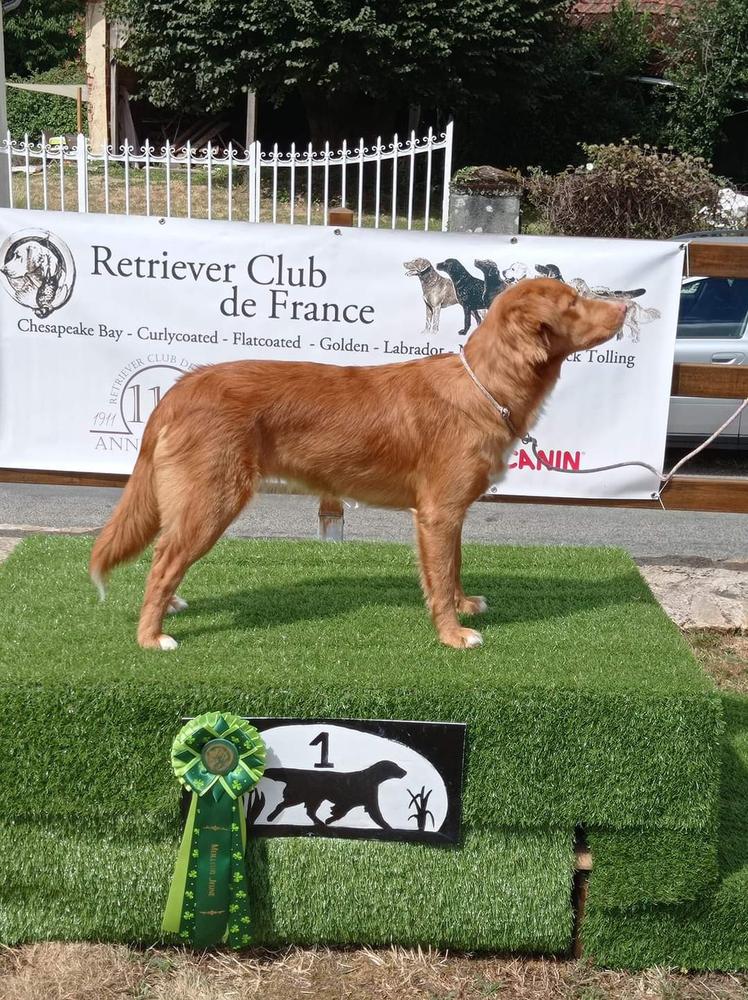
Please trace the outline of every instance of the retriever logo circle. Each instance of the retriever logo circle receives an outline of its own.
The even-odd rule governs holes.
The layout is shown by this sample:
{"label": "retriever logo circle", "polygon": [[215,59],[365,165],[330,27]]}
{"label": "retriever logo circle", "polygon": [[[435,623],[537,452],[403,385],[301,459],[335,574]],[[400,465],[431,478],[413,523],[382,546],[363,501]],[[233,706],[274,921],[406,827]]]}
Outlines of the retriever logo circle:
{"label": "retriever logo circle", "polygon": [[58,237],[46,230],[38,229],[27,229],[15,233],[8,237],[0,248],[0,281],[8,294],[20,305],[30,309],[38,318],[45,318],[64,305],[70,299],[75,281],[75,267],[69,247]]}

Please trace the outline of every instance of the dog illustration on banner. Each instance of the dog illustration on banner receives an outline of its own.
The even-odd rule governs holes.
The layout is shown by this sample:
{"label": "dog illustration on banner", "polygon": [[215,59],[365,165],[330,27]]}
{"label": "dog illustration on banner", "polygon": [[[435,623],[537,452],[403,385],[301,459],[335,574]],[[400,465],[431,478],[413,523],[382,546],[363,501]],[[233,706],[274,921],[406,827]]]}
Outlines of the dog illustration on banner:
{"label": "dog illustration on banner", "polygon": [[408,276],[417,276],[420,280],[422,295],[426,310],[426,323],[422,334],[429,335],[438,333],[441,309],[456,305],[458,301],[453,283],[450,278],[442,276],[435,270],[430,261],[423,258],[416,258],[403,264]]}
{"label": "dog illustration on banner", "polygon": [[0,279],[6,291],[18,304],[31,309],[38,318],[45,318],[65,304],[71,296],[75,280],[75,266],[69,249],[64,242],[46,230],[29,229],[12,234],[0,248]]}
{"label": "dog illustration on banner", "polygon": [[567,283],[586,298],[601,299],[617,299],[628,306],[625,322],[616,339],[621,340],[627,330],[633,342],[639,342],[642,325],[660,318],[660,310],[646,307],[636,300],[646,294],[646,288],[619,290],[601,286],[590,286],[581,276],[566,280],[559,267],[551,263],[532,266],[523,262],[516,262],[502,270],[495,261],[475,259],[474,266],[484,275],[481,279],[470,273],[462,263],[453,257],[434,265],[422,257],[404,263],[407,275],[419,276],[426,310],[426,323],[423,333],[429,335],[438,334],[441,310],[456,303],[462,307],[464,317],[463,326],[457,335],[461,337],[466,336],[472,326],[480,323],[495,297],[507,288],[527,278],[545,277]]}

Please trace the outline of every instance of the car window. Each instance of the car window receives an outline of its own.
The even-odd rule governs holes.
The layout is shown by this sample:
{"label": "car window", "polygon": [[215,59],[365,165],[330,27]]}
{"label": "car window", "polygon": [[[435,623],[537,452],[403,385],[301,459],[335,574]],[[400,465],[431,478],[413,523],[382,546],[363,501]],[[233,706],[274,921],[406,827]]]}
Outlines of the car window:
{"label": "car window", "polygon": [[684,284],[681,291],[678,325],[678,338],[740,338],[748,325],[748,279],[714,278],[704,278]]}

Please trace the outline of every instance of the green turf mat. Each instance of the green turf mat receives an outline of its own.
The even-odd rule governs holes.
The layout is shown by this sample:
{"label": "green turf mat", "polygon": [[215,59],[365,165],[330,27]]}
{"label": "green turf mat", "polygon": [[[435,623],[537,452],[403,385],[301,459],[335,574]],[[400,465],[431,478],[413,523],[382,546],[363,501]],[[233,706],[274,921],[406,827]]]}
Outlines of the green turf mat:
{"label": "green turf mat", "polygon": [[695,902],[678,905],[610,909],[606,891],[612,884],[606,879],[598,881],[593,870],[583,935],[586,953],[594,957],[599,964],[640,969],[658,963],[693,969],[748,970],[748,698],[726,695],[723,699],[727,730],[724,742],[720,801],[718,862],[720,882]]}
{"label": "green turf mat", "polygon": [[703,895],[706,888],[715,885],[719,878],[716,824],[712,829],[700,833],[665,830],[588,831],[588,841],[594,860],[594,876],[597,905],[609,907],[627,907],[656,902],[669,903],[693,900]]}
{"label": "green turf mat", "polygon": [[[408,844],[298,838],[256,841],[248,853],[254,944],[375,944],[428,945],[450,948],[555,952],[569,948],[572,917],[569,890],[573,860],[570,834],[554,832],[484,832],[468,836],[460,849],[432,848]],[[147,841],[85,834],[65,835],[35,826],[0,827],[0,856],[13,861],[0,867],[0,941],[8,944],[41,939],[94,939],[150,943],[160,938],[160,921],[177,848],[176,840]]]}
{"label": "green turf mat", "polygon": [[628,556],[617,550],[466,546],[464,563],[467,591],[487,594],[494,608],[484,619],[485,647],[469,652],[440,647],[423,607],[410,548],[396,545],[225,541],[193,568],[182,590],[192,607],[169,626],[182,645],[170,655],[138,650],[134,635],[145,570],[144,561],[116,572],[107,603],[99,605],[84,573],[91,540],[43,537],[24,541],[0,570],[0,705],[6,718],[24,718],[29,724],[24,738],[0,762],[6,819],[80,822],[164,834],[176,822],[177,790],[167,764],[167,751],[182,715],[220,709],[251,715],[393,718],[465,721],[468,726],[468,768],[463,814],[470,827],[524,826],[569,829],[580,822],[613,828],[638,827],[708,832],[717,788],[720,702],[678,632],[658,606]]}

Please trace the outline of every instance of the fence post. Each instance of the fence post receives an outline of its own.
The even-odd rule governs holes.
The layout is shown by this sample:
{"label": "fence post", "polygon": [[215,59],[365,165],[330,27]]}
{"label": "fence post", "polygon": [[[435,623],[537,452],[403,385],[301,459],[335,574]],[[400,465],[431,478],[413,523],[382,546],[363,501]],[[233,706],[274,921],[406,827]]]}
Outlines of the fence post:
{"label": "fence post", "polygon": [[[318,514],[318,536],[320,540],[342,542],[344,538],[344,511],[342,502],[338,497],[321,496]],[[329,225],[336,227],[353,227],[354,215],[352,209],[340,208],[330,208],[328,215]]]}
{"label": "fence post", "polygon": [[77,174],[78,213],[84,213],[88,212],[88,176],[87,172],[88,168],[87,157],[87,139],[82,133],[78,133],[77,138],[76,156]]}
{"label": "fence post", "polygon": [[447,124],[445,131],[444,166],[442,213],[442,231],[447,231],[448,227],[451,173],[452,159],[453,133],[454,122],[451,118]]}

